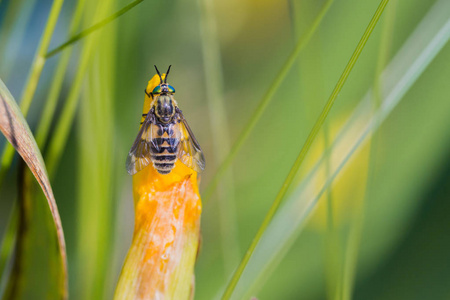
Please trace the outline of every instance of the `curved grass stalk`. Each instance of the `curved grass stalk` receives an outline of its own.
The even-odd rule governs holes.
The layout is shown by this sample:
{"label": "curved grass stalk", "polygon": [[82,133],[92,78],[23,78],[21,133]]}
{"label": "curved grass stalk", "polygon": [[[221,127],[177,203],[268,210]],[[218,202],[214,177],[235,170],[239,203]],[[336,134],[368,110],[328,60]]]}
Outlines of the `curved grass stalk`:
{"label": "curved grass stalk", "polygon": [[248,122],[237,138],[230,151],[217,170],[211,181],[203,193],[202,192],[205,205],[209,200],[221,179],[225,175],[225,171],[229,168],[233,160],[247,138],[271,101],[273,96],[283,81],[294,64],[299,54],[308,43],[321,23],[325,15],[328,11],[334,0],[328,0],[323,7],[306,34],[299,39],[295,47],[282,67],[264,96],[258,104],[256,109]]}
{"label": "curved grass stalk", "polygon": [[145,0],[135,0],[118,11],[79,33],[79,34],[74,35],[65,42],[59,46],[45,54],[45,58],[49,58],[55,55],[69,46],[75,43],[79,40],[102,28],[103,27],[113,21],[133,8]]}
{"label": "curved grass stalk", "polygon": [[[372,108],[372,100],[373,94],[370,89],[357,108],[332,143],[328,153],[343,153],[337,157],[338,161],[331,171],[331,176],[324,180],[319,178],[319,170],[324,167],[325,153],[287,200],[268,227],[249,262],[235,293],[236,299],[244,299],[267,279],[268,273],[276,267],[301,232],[306,219],[321,197],[346,166],[348,162],[362,147],[368,140],[371,135],[383,122],[398,104],[409,89],[450,39],[450,18],[446,12],[450,10],[450,2],[443,0],[439,0],[432,8],[386,68],[381,76],[382,96],[383,101],[375,113]],[[313,183],[318,184],[318,189],[311,190],[307,188]]]}
{"label": "curved grass stalk", "polygon": [[[34,59],[32,65],[25,87],[20,105],[21,113],[26,117],[34,95],[46,60],[45,55],[48,49],[50,41],[58,19],[64,0],[54,0],[41,41]],[[7,144],[3,152],[1,160],[0,181],[1,183],[5,175],[11,164],[14,153],[13,147]]]}
{"label": "curved grass stalk", "polygon": [[264,219],[242,261],[231,279],[229,284],[225,291],[222,299],[228,299],[230,298],[239,279],[255,249],[273,217],[292,182],[308,151],[312,143],[317,135],[343,86],[366,44],[389,0],[382,0],[356,48],[351,58],[338,81],[325,106],[319,117],[314,125],[289,173],[278,194]]}

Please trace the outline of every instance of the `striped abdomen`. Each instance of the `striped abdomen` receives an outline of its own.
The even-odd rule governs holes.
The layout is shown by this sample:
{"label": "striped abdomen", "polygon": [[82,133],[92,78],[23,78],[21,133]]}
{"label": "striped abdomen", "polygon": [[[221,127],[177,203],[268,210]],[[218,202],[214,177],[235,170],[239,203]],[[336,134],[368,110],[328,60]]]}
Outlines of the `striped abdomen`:
{"label": "striped abdomen", "polygon": [[177,159],[177,155],[179,143],[179,139],[174,135],[171,124],[161,125],[158,131],[158,137],[153,139],[151,144],[151,158],[154,168],[161,174],[169,174],[174,167],[175,163]]}

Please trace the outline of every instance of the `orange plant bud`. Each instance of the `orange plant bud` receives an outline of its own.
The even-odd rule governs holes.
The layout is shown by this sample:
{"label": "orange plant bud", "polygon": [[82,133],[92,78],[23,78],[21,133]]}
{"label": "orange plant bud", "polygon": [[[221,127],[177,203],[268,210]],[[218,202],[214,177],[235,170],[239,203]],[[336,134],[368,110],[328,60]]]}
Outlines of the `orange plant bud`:
{"label": "orange plant bud", "polygon": [[[115,299],[192,299],[194,277],[193,273],[197,253],[200,230],[201,202],[198,189],[197,173],[183,164],[178,160],[170,173],[166,175],[159,174],[151,164],[133,176],[133,192],[135,207],[135,225],[132,243],[123,267],[116,290]],[[161,82],[156,74],[147,86],[147,91],[151,91]],[[142,113],[146,114],[150,108],[151,99],[147,95]]]}

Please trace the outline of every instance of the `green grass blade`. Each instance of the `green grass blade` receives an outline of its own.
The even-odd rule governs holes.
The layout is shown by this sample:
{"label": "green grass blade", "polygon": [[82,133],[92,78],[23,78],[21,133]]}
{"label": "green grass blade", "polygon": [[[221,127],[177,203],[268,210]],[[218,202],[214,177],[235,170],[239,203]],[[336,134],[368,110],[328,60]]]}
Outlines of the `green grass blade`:
{"label": "green grass blade", "polygon": [[45,59],[55,55],[67,47],[75,43],[79,40],[102,28],[103,27],[113,21],[133,8],[145,0],[136,0],[109,16],[88,28],[77,34],[73,36],[68,40],[59,46],[45,54]]}
{"label": "green grass blade", "polygon": [[267,107],[271,101],[273,96],[283,81],[294,64],[299,54],[309,42],[319,26],[334,0],[328,0],[324,5],[320,12],[314,21],[313,24],[306,34],[299,39],[295,47],[282,67],[267,91],[263,98],[262,98],[255,111],[233,145],[229,153],[217,170],[211,181],[203,193],[203,202],[207,203],[212,195],[218,184],[231,164],[236,155],[251,132]]}
{"label": "green grass blade", "polygon": [[[70,49],[62,55],[53,78],[48,97],[36,132],[36,140],[38,145],[42,150],[47,139],[51,123],[52,122],[58,99],[63,84],[64,76],[68,67],[72,51]],[[79,26],[81,21],[86,0],[79,0],[75,9],[74,15],[69,30],[70,35],[75,33]]]}
{"label": "green grass blade", "polygon": [[[37,187],[31,175],[26,175],[27,187],[19,190],[24,201],[21,206],[21,213],[18,240],[18,254],[16,254],[13,268],[5,297],[5,299],[15,299],[9,295],[20,293],[31,292],[27,284],[22,288],[17,284],[33,281],[35,276],[27,272],[29,264],[23,261],[39,252],[38,248],[47,247],[47,243],[42,243],[42,237],[48,238],[47,242],[55,246],[43,252],[48,256],[48,265],[42,267],[52,271],[48,272],[49,284],[58,288],[53,292],[59,295],[58,299],[67,297],[67,269],[65,241],[60,218],[51,186],[41,154],[23,115],[9,91],[0,79],[0,129],[7,139],[14,147],[26,163],[39,184],[48,202],[40,201],[31,194],[32,186]],[[42,263],[38,259],[36,263]]]}
{"label": "green grass blade", "polygon": [[373,17],[365,31],[352,56],[336,85],[318,119],[314,125],[289,173],[278,194],[264,219],[242,261],[230,281],[228,286],[225,291],[222,299],[230,299],[235,287],[258,243],[277,210],[304,159],[312,143],[317,135],[329,112],[334,102],[342,88],[366,44],[389,0],[382,0]]}
{"label": "green grass blade", "polygon": [[[111,299],[112,295],[107,293],[106,285],[112,285],[111,268],[113,225],[113,208],[115,203],[113,178],[115,177],[113,152],[110,146],[114,144],[114,129],[113,112],[114,94],[113,90],[115,75],[115,24],[111,25],[97,38],[99,42],[97,47],[99,55],[95,55],[87,71],[86,87],[83,91],[80,103],[80,112],[77,116],[77,141],[78,165],[80,170],[77,177],[79,182],[77,208],[80,220],[77,226],[78,235],[77,240],[77,267],[81,271],[77,273],[74,298],[82,299]],[[112,1],[103,1],[99,17],[112,11]],[[94,10],[95,6],[91,3],[90,9]]]}
{"label": "green grass blade", "polygon": [[[54,0],[41,41],[34,59],[32,65],[25,87],[20,105],[21,112],[26,117],[29,109],[41,75],[46,60],[44,56],[48,49],[62,6],[64,0]],[[14,149],[10,145],[6,145],[3,152],[1,160],[0,181],[1,183],[11,164],[14,153]]]}
{"label": "green grass blade", "polygon": [[[383,89],[382,97],[383,101],[378,110],[374,112],[372,108],[372,90],[368,92],[333,142],[330,151],[334,153],[338,149],[340,154],[331,171],[331,176],[325,179],[321,179],[320,171],[324,163],[324,155],[286,201],[268,228],[250,261],[236,292],[237,298],[243,299],[250,294],[246,291],[253,291],[264,282],[271,270],[275,268],[301,232],[307,218],[323,194],[338,176],[352,156],[356,154],[369,139],[371,135],[391,113],[418,78],[450,39],[450,18],[446,12],[450,9],[450,1],[440,0],[433,7],[397,53],[383,73],[381,81]],[[314,193],[309,193],[307,187],[313,183],[317,188]]]}
{"label": "green grass blade", "polygon": [[[341,257],[342,257],[343,247],[339,232],[334,220],[335,212],[335,205],[331,189],[327,189],[326,194],[326,219],[327,229],[325,235],[325,268],[327,292],[328,299],[334,299],[338,300],[341,299],[342,281],[342,275],[343,265]],[[331,153],[327,150],[324,157],[325,171],[327,177],[331,175]],[[330,142],[330,135],[328,126],[325,123],[323,128],[324,140],[324,148],[328,150]]]}

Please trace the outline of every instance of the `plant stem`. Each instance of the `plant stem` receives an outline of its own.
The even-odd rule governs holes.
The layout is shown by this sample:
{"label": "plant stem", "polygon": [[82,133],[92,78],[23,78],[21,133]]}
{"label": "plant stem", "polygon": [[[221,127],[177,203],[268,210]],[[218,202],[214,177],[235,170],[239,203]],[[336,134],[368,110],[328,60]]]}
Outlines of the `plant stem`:
{"label": "plant stem", "polygon": [[88,28],[77,34],[73,36],[68,40],[59,46],[45,54],[45,59],[55,55],[67,47],[71,45],[81,39],[85,37],[113,21],[133,8],[145,0],[136,0],[109,16]]}
{"label": "plant stem", "polygon": [[317,29],[326,13],[334,0],[328,0],[324,5],[319,14],[316,18],[313,24],[306,34],[300,38],[295,47],[282,67],[251,117],[249,121],[241,132],[229,153],[217,170],[203,194],[203,202],[207,204],[215,189],[236,155],[251,132],[267,107],[276,91],[287,75],[287,74],[295,62],[302,49],[306,46]]}
{"label": "plant stem", "polygon": [[[326,190],[325,196],[326,198],[326,222],[325,245],[325,269],[327,289],[327,295],[328,299],[332,299],[339,300],[341,296],[342,284],[342,257],[342,246],[339,233],[339,229],[336,225],[332,192],[332,184]],[[324,161],[326,177],[331,177],[331,151],[329,151],[330,143],[329,125],[325,123],[323,127],[324,143],[324,149],[325,157]]]}
{"label": "plant stem", "polygon": [[253,240],[242,261],[235,272],[228,285],[222,298],[223,299],[230,299],[235,287],[256,247],[278,208],[287,191],[304,159],[311,145],[318,133],[334,103],[334,102],[345,83],[350,73],[359,57],[376,25],[389,0],[382,0],[364,33],[355,50],[337,83],[326,104],[319,117],[314,125],[289,173],[272,205],[269,210],[264,219]]}

